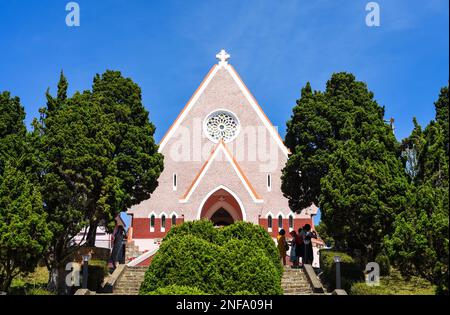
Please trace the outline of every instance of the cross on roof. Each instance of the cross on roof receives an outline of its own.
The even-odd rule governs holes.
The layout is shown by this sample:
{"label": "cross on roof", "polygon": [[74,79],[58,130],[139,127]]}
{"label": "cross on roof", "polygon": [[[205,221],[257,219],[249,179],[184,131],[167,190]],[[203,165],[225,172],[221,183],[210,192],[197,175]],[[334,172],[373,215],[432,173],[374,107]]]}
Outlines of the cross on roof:
{"label": "cross on roof", "polygon": [[219,65],[224,65],[228,64],[227,60],[230,59],[231,56],[223,49],[216,55],[216,57],[219,61]]}

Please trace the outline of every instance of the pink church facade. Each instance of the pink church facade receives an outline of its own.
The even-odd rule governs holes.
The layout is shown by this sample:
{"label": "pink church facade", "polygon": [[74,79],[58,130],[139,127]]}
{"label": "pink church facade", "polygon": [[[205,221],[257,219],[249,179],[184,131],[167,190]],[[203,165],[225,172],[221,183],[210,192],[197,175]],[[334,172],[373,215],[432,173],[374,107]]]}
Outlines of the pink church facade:
{"label": "pink church facade", "polygon": [[207,219],[218,225],[225,225],[242,220],[262,225],[274,238],[282,227],[288,232],[307,223],[313,225],[313,217],[317,212],[317,208],[313,205],[298,214],[292,212],[281,190],[281,174],[289,153],[277,131],[243,82],[234,68],[228,63],[229,55],[223,50],[217,57],[220,62],[213,66],[162,140],[159,149],[164,156],[165,168],[159,179],[159,185],[150,198],[128,210],[128,214],[132,217],[129,237],[140,252],[154,253],[158,248],[160,241],[173,225],[188,221]]}

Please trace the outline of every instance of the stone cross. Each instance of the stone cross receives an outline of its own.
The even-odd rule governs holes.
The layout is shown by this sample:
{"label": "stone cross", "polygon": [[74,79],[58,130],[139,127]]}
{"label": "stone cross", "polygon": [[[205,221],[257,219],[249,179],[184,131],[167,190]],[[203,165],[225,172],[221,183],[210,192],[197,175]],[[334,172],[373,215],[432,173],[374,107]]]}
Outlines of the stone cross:
{"label": "stone cross", "polygon": [[219,65],[224,65],[228,64],[227,60],[230,59],[231,56],[223,49],[216,55],[216,57],[219,61]]}

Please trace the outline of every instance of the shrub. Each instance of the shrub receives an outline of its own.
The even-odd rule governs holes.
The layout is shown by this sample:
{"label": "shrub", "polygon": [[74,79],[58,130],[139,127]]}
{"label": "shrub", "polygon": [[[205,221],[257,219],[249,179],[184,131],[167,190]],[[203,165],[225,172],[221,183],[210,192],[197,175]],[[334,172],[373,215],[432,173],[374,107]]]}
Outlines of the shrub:
{"label": "shrub", "polygon": [[269,235],[261,228],[248,223],[241,222],[225,228],[217,229],[208,221],[186,222],[174,228],[166,237],[146,273],[145,278],[140,290],[140,294],[163,294],[157,289],[175,286],[185,286],[197,289],[208,294],[240,294],[244,295],[265,294],[281,294],[282,290],[280,286],[282,266],[278,258],[277,248]]}
{"label": "shrub", "polygon": [[223,276],[224,280],[224,289],[223,294],[234,294],[245,291],[261,295],[275,295],[282,294],[280,282],[280,277],[275,267],[266,253],[261,249],[245,241],[236,239],[232,239],[223,246],[219,259],[219,263],[220,272]]}
{"label": "shrub", "polygon": [[170,285],[170,286],[159,288],[151,292],[147,293],[147,295],[207,295],[206,293],[194,287],[184,286],[174,285]]}
{"label": "shrub", "polygon": [[327,250],[320,250],[320,266],[323,271],[323,275],[327,284],[329,291],[333,291],[336,287],[336,271],[334,259],[335,256],[340,256],[341,283],[342,289],[349,290],[352,284],[356,282],[360,281],[364,279],[362,270],[360,266],[356,263],[352,257],[345,253]]}
{"label": "shrub", "polygon": [[247,222],[241,221],[225,227],[219,230],[223,236],[220,240],[226,241],[232,239],[237,239],[242,240],[255,247],[257,247],[265,251],[268,257],[270,258],[279,274],[281,275],[283,271],[283,268],[280,262],[279,254],[278,250],[276,246],[274,246],[274,242],[271,237],[265,229],[258,225]]}
{"label": "shrub", "polygon": [[91,291],[98,291],[101,286],[102,282],[103,284],[104,277],[108,275],[108,265],[106,261],[100,260],[91,260],[90,262],[89,260],[88,271],[88,289]]}
{"label": "shrub", "polygon": [[389,259],[386,255],[382,254],[380,254],[375,258],[375,262],[378,263],[378,264],[380,268],[380,275],[382,276],[386,276],[390,274],[390,271],[391,267]]}
{"label": "shrub", "polygon": [[42,296],[54,295],[54,293],[46,289],[42,288],[32,288],[34,289],[30,289],[27,293],[27,295],[31,295]]}
{"label": "shrub", "polygon": [[174,226],[167,234],[164,239],[164,241],[172,238],[177,236],[186,235],[191,235],[212,243],[219,244],[223,242],[220,240],[221,236],[218,229],[214,227],[213,223],[208,220],[201,220],[199,221],[191,221],[183,223],[184,224]]}
{"label": "shrub", "polygon": [[188,286],[195,287],[205,292],[215,294],[220,293],[223,287],[222,277],[219,273],[217,262],[217,258],[220,253],[220,247],[203,239],[190,235],[179,235],[168,238],[164,241],[159,249],[146,273],[144,281],[141,286],[140,294],[147,294],[160,288],[172,285]]}

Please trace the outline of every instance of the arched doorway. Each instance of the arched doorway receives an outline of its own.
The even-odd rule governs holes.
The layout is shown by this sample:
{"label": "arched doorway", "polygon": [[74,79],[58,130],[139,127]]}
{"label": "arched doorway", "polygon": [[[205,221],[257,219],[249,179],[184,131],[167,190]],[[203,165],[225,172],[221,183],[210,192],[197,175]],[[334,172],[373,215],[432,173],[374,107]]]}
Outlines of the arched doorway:
{"label": "arched doorway", "polygon": [[200,216],[201,219],[207,219],[212,221],[215,226],[224,226],[232,224],[237,221],[243,221],[243,216],[240,204],[232,194],[226,190],[222,188],[220,188],[213,193],[204,201]]}

